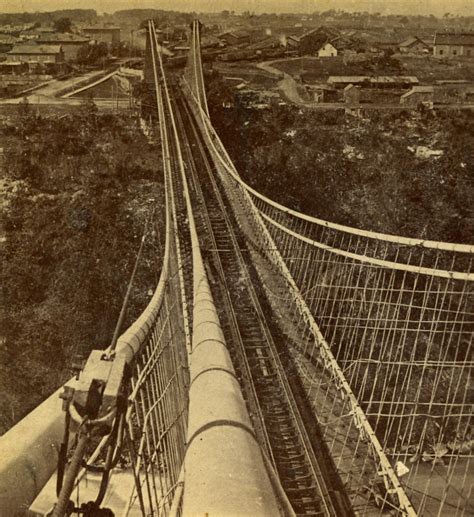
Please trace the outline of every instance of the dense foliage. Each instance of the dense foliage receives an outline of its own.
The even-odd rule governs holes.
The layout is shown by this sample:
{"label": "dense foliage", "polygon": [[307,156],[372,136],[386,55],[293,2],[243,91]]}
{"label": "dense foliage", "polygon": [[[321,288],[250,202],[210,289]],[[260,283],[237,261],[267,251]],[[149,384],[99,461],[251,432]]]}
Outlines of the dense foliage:
{"label": "dense foliage", "polygon": [[97,43],[81,46],[78,51],[76,60],[78,64],[87,65],[92,65],[103,64],[104,60],[109,54],[109,49],[107,43],[103,42],[97,42]]}
{"label": "dense foliage", "polygon": [[109,344],[112,336],[146,222],[154,211],[153,220],[149,222],[144,257],[140,264],[127,317],[126,325],[142,310],[157,282],[160,266],[161,205],[163,201],[161,174],[156,170],[157,150],[147,142],[134,122],[124,117],[96,113],[88,102],[78,112],[57,116],[38,117],[25,106],[20,107],[21,113],[14,124],[4,123],[0,137],[7,145],[4,164],[8,198],[4,227],[5,241],[3,252],[3,341],[0,347],[0,434],[36,405],[71,375],[71,366],[78,356],[86,359],[91,348],[103,348]]}
{"label": "dense foliage", "polygon": [[[474,175],[474,120],[470,111],[451,110],[441,111],[390,112],[370,111],[357,118],[340,111],[304,110],[291,105],[275,106],[267,110],[244,109],[237,104],[231,109],[222,109],[222,102],[211,101],[213,120],[242,177],[253,186],[275,200],[300,211],[335,222],[388,233],[456,242],[472,242],[474,234],[474,190],[472,186]],[[214,84],[208,90],[220,101],[224,95],[222,89]],[[442,151],[441,156],[424,157],[423,151]]]}
{"label": "dense foliage", "polygon": [[38,12],[40,11],[33,12],[9,13],[0,13],[0,24],[14,24],[31,23],[35,22],[46,25],[52,23],[59,18],[68,18],[72,21],[86,21],[97,16],[97,12],[92,9],[66,9],[62,10]]}
{"label": "dense foliage", "polygon": [[72,24],[72,20],[68,17],[62,17],[57,19],[56,19],[53,24],[53,29],[57,32],[65,33],[67,32],[71,32]]}

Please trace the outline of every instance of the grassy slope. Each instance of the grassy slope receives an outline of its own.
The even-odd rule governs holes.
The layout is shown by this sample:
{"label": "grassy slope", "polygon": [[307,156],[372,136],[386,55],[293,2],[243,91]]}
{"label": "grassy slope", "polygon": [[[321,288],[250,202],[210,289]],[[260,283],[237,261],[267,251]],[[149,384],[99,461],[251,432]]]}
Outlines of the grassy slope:
{"label": "grassy slope", "polygon": [[[456,242],[471,242],[474,231],[474,192],[472,186],[474,175],[474,163],[469,157],[474,156],[474,123],[471,112],[383,113],[372,112],[361,119],[346,117],[340,112],[305,111],[293,106],[280,106],[264,112],[240,109],[214,111],[213,120],[242,177],[269,197],[298,210],[335,222],[388,233]],[[420,158],[410,148],[425,146],[445,152],[440,158]]]}
{"label": "grassy slope", "polygon": [[95,113],[91,107],[84,106],[79,112],[38,118],[26,110],[14,123],[7,120],[0,129],[0,137],[5,148],[4,171],[8,201],[4,219],[5,246],[3,252],[3,342],[0,349],[0,433],[4,431],[35,406],[71,375],[70,368],[76,354],[86,357],[92,348],[102,348],[109,344],[138,248],[146,218],[155,211],[154,223],[150,226],[144,258],[140,266],[128,315],[128,324],[148,302],[148,291],[155,287],[159,271],[161,223],[163,192],[157,150],[149,145],[134,122],[117,116]]}

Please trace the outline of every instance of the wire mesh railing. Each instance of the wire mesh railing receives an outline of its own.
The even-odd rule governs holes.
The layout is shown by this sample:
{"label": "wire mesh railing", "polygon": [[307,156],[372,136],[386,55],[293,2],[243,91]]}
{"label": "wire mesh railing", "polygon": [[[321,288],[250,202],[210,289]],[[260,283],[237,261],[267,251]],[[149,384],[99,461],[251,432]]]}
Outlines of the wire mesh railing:
{"label": "wire mesh railing", "polygon": [[[468,513],[472,454],[471,427],[472,395],[470,380],[473,365],[471,348],[474,325],[474,275],[472,271],[474,247],[444,243],[416,242],[366,233],[355,233],[290,213],[260,196],[251,195],[323,335],[390,459],[404,475],[403,480],[420,513],[439,512],[449,515]],[[314,388],[321,381],[307,368],[305,373]],[[310,356],[315,352],[306,346],[303,353]]]}
{"label": "wire mesh railing", "polygon": [[[179,478],[185,451],[189,383],[183,320],[176,282],[177,276],[176,271],[170,271],[170,279],[163,285],[162,298],[159,311],[147,333],[142,350],[135,362],[132,378],[127,417],[128,435],[128,446],[131,457],[135,486],[129,500],[129,507],[140,507],[143,515],[167,515],[172,505],[172,499],[179,482]],[[170,260],[171,267],[175,262]]]}
{"label": "wire mesh railing", "polygon": [[[414,515],[411,504],[349,385],[342,370],[333,356],[273,240],[250,196],[207,117],[194,98],[191,104],[204,135],[234,210],[254,251],[253,256],[268,292],[270,301],[290,339],[294,343],[300,347],[305,342],[314,349],[313,356],[308,358],[313,368],[318,368],[317,375],[324,380],[318,387],[319,399],[314,408],[324,434],[325,439],[346,488],[354,510],[362,514],[369,508],[375,514],[399,509],[401,514]],[[188,97],[192,97],[192,92],[188,91]],[[302,348],[295,347],[295,353]],[[288,352],[293,353],[291,345]],[[345,437],[350,437],[350,444]],[[307,385],[302,375],[303,383]]]}
{"label": "wire mesh railing", "polygon": [[[470,355],[473,328],[472,247],[388,236],[342,227],[298,214],[278,205],[241,183],[264,221],[286,267],[316,323],[322,338],[326,342],[391,462],[396,468],[419,511],[468,512],[472,453],[470,418],[472,399],[469,381],[472,364]],[[356,492],[366,485],[369,464],[366,460],[358,461],[356,457],[365,457],[363,442],[349,429],[342,433],[338,429],[348,417],[341,407],[338,413],[334,399],[321,419],[327,421],[326,432],[337,462]],[[325,386],[334,381],[323,375],[325,367],[315,367],[321,352],[318,344],[311,340],[312,330],[300,322],[298,326],[300,348],[295,354],[299,370],[319,411],[331,398]],[[281,292],[270,292],[270,296],[283,303],[288,296]],[[348,449],[353,451],[354,460],[348,463],[341,460]],[[213,133],[211,142],[221,144]],[[225,157],[225,149],[218,152]]]}
{"label": "wire mesh railing", "polygon": [[370,499],[376,499],[379,509],[386,505],[379,481],[381,472],[392,469],[402,478],[404,489],[393,476],[383,475],[385,487],[399,497],[395,504],[403,512],[410,512],[407,493],[420,514],[459,515],[468,514],[472,474],[472,442],[471,431],[472,394],[469,381],[473,363],[471,353],[474,317],[472,264],[474,246],[398,237],[338,225],[293,211],[272,201],[242,182],[192,89],[188,93],[191,103],[235,205],[240,207],[240,219],[251,213],[248,235],[261,256],[266,256],[271,267],[285,279],[282,285],[268,274],[265,279],[268,294],[282,319],[293,320],[294,347],[291,352],[324,431],[325,437],[358,512],[367,513]]}
{"label": "wire mesh railing", "polygon": [[[254,434],[243,396],[227,350],[202,257],[187,182],[179,135],[161,56],[152,52],[164,164],[170,213],[168,227],[175,238],[169,240],[170,258],[163,302],[150,341],[141,356],[142,363],[137,371],[137,379],[129,401],[133,400],[129,421],[135,423],[141,438],[135,440],[131,448],[138,453],[134,468],[136,495],[144,515],[217,514],[235,514],[243,503],[249,514],[280,514],[276,497]],[[191,289],[184,289],[183,261],[179,259],[182,241],[187,238],[191,252],[192,272],[186,280],[193,285]],[[152,45],[157,48],[154,23],[149,22]],[[176,224],[178,217],[186,220],[187,232]],[[192,333],[189,326],[188,303],[192,303]]]}
{"label": "wire mesh railing", "polygon": [[149,29],[151,64],[155,86],[166,191],[166,240],[163,267],[159,285],[155,293],[155,310],[151,317],[145,317],[147,324],[143,327],[139,319],[120,340],[117,345],[125,348],[138,339],[141,343],[134,363],[127,416],[128,444],[133,467],[134,486],[128,502],[129,507],[139,507],[143,515],[168,515],[173,505],[173,499],[182,482],[182,466],[184,462],[187,427],[189,380],[188,355],[190,340],[188,313],[184,295],[179,233],[177,229],[172,179],[162,93],[160,87],[157,48],[153,26]]}

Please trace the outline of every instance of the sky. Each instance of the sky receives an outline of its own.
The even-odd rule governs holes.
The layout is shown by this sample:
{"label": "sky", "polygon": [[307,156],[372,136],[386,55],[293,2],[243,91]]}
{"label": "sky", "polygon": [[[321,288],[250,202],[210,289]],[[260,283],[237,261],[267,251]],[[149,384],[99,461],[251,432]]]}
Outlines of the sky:
{"label": "sky", "polygon": [[392,14],[434,14],[440,16],[447,12],[463,15],[474,15],[474,0],[99,0],[35,0],[0,0],[0,12],[47,11],[68,8],[87,8],[96,9],[99,13],[134,8],[151,8],[198,12],[232,10],[239,12],[247,10],[258,13],[267,12],[311,12],[336,8],[350,10],[377,12]]}

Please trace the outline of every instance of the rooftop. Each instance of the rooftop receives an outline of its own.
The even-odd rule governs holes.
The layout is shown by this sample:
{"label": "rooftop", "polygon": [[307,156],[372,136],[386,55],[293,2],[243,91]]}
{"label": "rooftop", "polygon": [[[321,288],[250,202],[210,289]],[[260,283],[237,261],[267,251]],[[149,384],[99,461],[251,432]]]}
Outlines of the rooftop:
{"label": "rooftop", "polygon": [[419,82],[417,77],[413,76],[330,76],[327,81],[328,83],[333,84],[351,83],[355,84],[362,83],[385,83],[383,84],[398,83],[412,84],[414,85]]}
{"label": "rooftop", "polygon": [[230,35],[238,39],[247,38],[251,35],[250,34],[247,30],[243,29],[237,29],[235,30],[229,30],[219,34],[218,36],[219,38],[228,35]]}
{"label": "rooftop", "polygon": [[98,26],[87,26],[89,27],[84,27],[80,30],[87,32],[102,32],[115,31],[119,31],[122,29],[118,26],[108,26],[104,27]]}
{"label": "rooftop", "polygon": [[409,47],[415,43],[417,42],[421,42],[423,44],[428,47],[428,44],[422,40],[417,36],[411,36],[400,43],[399,47]]}
{"label": "rooftop", "polygon": [[267,37],[248,46],[247,45],[247,49],[252,50],[260,50],[281,46],[279,39],[273,36],[269,36]]}
{"label": "rooftop", "polygon": [[324,35],[329,38],[331,38],[339,36],[339,31],[331,27],[330,27],[322,25],[318,27],[308,30],[301,35],[300,39],[304,38],[313,34],[320,34]]}
{"label": "rooftop", "polygon": [[474,45],[474,32],[464,33],[454,33],[443,32],[435,34],[435,45]]}
{"label": "rooftop", "polygon": [[284,28],[273,29],[273,31],[272,31],[274,35],[285,36],[288,38],[291,38],[297,40],[305,33],[308,32],[308,27],[282,27]]}
{"label": "rooftop", "polygon": [[89,42],[89,38],[72,33],[44,33],[39,36],[35,41],[47,43],[53,42],[64,43],[84,43]]}
{"label": "rooftop", "polygon": [[12,48],[7,54],[14,55],[23,55],[27,54],[34,55],[48,55],[57,54],[61,53],[61,45],[36,45],[17,45]]}
{"label": "rooftop", "polygon": [[14,44],[18,42],[19,40],[19,38],[12,36],[8,34],[0,34],[0,44]]}

